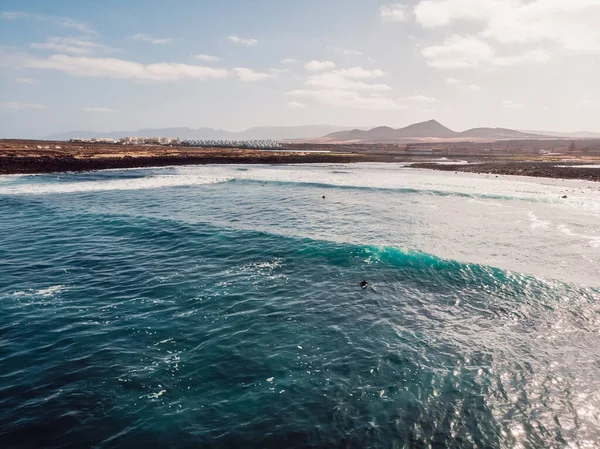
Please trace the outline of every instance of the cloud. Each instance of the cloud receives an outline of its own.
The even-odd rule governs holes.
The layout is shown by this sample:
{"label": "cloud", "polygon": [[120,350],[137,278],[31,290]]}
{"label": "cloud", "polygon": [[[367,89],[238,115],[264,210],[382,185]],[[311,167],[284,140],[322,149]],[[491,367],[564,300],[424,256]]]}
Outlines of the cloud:
{"label": "cloud", "polygon": [[368,96],[355,91],[336,89],[304,90],[300,89],[287,92],[286,96],[309,98],[314,99],[326,104],[336,107],[358,109],[381,110],[404,109],[405,107],[398,104],[392,99],[374,95]]}
{"label": "cloud", "polygon": [[347,49],[333,46],[332,47],[328,47],[332,50],[342,54],[346,56],[359,56],[364,54],[360,51],[351,49]]}
{"label": "cloud", "polygon": [[426,96],[422,95],[417,95],[413,96],[405,97],[403,99],[408,101],[422,103],[433,103],[438,102],[436,101],[438,100],[433,97]]}
{"label": "cloud", "polygon": [[61,26],[65,28],[74,29],[75,29],[86,34],[88,34],[97,35],[96,31],[88,25],[87,24],[70,19],[66,19],[61,22]]}
{"label": "cloud", "polygon": [[53,55],[47,58],[39,58],[31,57],[22,62],[24,67],[31,68],[62,71],[73,76],[124,79],[146,82],[154,81],[159,82],[175,81],[191,79],[196,80],[202,80],[224,78],[230,74],[227,70],[201,66],[162,62],[163,63],[145,64],[114,58],[79,57],[64,55]]}
{"label": "cloud", "polygon": [[425,58],[427,64],[432,67],[442,69],[456,69],[473,68],[483,64],[491,66],[504,67],[512,66],[521,64],[542,63],[550,62],[550,55],[545,50],[541,49],[527,50],[522,52],[506,56],[499,56],[489,43],[476,36],[464,36],[454,35],[446,39],[441,45],[425,47],[421,49],[421,53]]}
{"label": "cloud", "polygon": [[118,112],[114,109],[103,107],[85,107],[81,109],[83,110],[81,111],[95,113],[93,112],[102,113],[111,113]]}
{"label": "cloud", "polygon": [[478,91],[484,89],[480,86],[475,84],[464,84],[458,79],[450,77],[445,79],[446,84],[458,86],[460,88],[474,91]]}
{"label": "cloud", "polygon": [[68,53],[79,55],[86,55],[91,53],[95,50],[100,49],[106,51],[118,51],[118,49],[111,48],[95,42],[93,42],[85,38],[48,37],[44,43],[34,43],[30,44],[30,48],[37,49],[42,49]]}
{"label": "cloud", "polygon": [[319,71],[324,70],[335,67],[335,63],[331,61],[323,61],[311,60],[304,65],[305,69],[309,71]]}
{"label": "cloud", "polygon": [[499,12],[515,5],[515,1],[511,0],[423,0],[416,5],[414,10],[416,19],[419,24],[426,28],[433,28],[445,26],[455,21],[462,20],[484,20]]}
{"label": "cloud", "polygon": [[406,20],[405,8],[402,4],[396,3],[398,4],[392,4],[382,5],[379,10],[380,16],[383,20],[390,21],[402,21]]}
{"label": "cloud", "polygon": [[286,58],[282,60],[281,59],[281,63],[286,64],[291,64],[299,62],[297,59],[291,58]]}
{"label": "cloud", "polygon": [[392,89],[388,85],[379,83],[375,84],[371,84],[346,78],[338,73],[333,72],[331,73],[324,73],[312,76],[304,83],[307,85],[313,87],[333,89],[365,90],[378,91],[383,91]]}
{"label": "cloud", "polygon": [[548,52],[542,49],[537,49],[523,52],[523,53],[505,57],[498,57],[493,60],[493,64],[500,66],[510,66],[527,63],[544,63],[549,62],[551,58]]}
{"label": "cloud", "polygon": [[458,21],[468,21],[480,26],[481,30],[478,35],[488,40],[503,44],[548,45],[556,46],[560,50],[576,53],[600,53],[600,29],[597,25],[600,21],[600,2],[596,0],[423,0],[415,8],[415,15],[419,24],[426,28],[444,27]]}
{"label": "cloud", "polygon": [[205,54],[199,54],[195,56],[195,58],[202,61],[211,62],[217,62],[221,60],[221,58],[216,56]]}
{"label": "cloud", "polygon": [[455,35],[446,39],[442,45],[431,46],[421,49],[421,53],[425,58],[428,65],[432,67],[444,69],[470,68],[476,66],[483,61],[488,61],[493,58],[494,52],[492,48],[487,43],[476,37],[464,37]]}
{"label": "cloud", "polygon": [[149,42],[155,45],[167,44],[168,43],[172,42],[173,38],[156,38],[150,35],[142,33],[139,33],[132,37],[134,39]]}
{"label": "cloud", "polygon": [[9,11],[5,11],[1,13],[1,15],[2,19],[7,20],[11,20],[20,19],[28,17],[28,13],[18,12]]}
{"label": "cloud", "polygon": [[237,36],[233,35],[227,37],[228,40],[236,44],[246,46],[254,46],[258,44],[260,42],[256,39],[252,38],[241,38]]}
{"label": "cloud", "polygon": [[11,109],[47,109],[47,106],[40,104],[33,104],[14,102],[0,102],[0,108]]}
{"label": "cloud", "polygon": [[299,109],[304,108],[307,106],[304,104],[296,101],[292,101],[287,103],[287,107],[294,109]]}
{"label": "cloud", "polygon": [[19,78],[16,78],[15,81],[22,84],[31,84],[29,85],[39,84],[39,80],[38,80],[34,78],[23,77]]}
{"label": "cloud", "polygon": [[271,73],[257,72],[247,68],[237,67],[233,69],[233,70],[236,75],[240,81],[245,82],[254,82],[263,80],[268,78],[272,78],[276,76],[276,73],[272,71]]}
{"label": "cloud", "polygon": [[387,72],[380,69],[364,69],[358,66],[347,69],[342,69],[332,72],[346,78],[359,79],[379,78],[387,75]]}
{"label": "cloud", "polygon": [[380,83],[371,84],[361,80],[383,77],[388,73],[378,69],[370,70],[359,67],[352,67],[354,68],[335,70],[328,72],[310,75],[305,83],[307,85],[313,87],[340,90],[369,91],[383,91],[392,89],[388,85]]}
{"label": "cloud", "polygon": [[523,105],[518,103],[516,103],[511,100],[504,100],[506,101],[502,101],[502,105],[507,108],[516,109],[522,109],[523,107]]}

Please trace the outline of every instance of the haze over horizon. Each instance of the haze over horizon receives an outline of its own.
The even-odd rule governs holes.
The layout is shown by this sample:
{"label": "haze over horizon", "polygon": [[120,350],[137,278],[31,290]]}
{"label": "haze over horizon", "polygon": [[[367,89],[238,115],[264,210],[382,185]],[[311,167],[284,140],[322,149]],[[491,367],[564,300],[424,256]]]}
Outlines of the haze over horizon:
{"label": "haze over horizon", "polygon": [[414,0],[391,3],[383,1],[348,2],[337,0],[325,2],[259,0],[251,3],[235,0],[202,4],[186,0],[167,5],[133,0],[125,4],[113,0],[97,3],[66,0],[47,2],[5,0],[0,10],[0,137],[37,137],[73,130],[104,132],[142,128],[201,127],[238,131],[257,126],[296,126],[325,124],[362,127],[387,125],[396,128],[433,118],[453,129],[464,130],[480,126],[572,132],[598,130],[598,56],[600,52],[600,0]]}

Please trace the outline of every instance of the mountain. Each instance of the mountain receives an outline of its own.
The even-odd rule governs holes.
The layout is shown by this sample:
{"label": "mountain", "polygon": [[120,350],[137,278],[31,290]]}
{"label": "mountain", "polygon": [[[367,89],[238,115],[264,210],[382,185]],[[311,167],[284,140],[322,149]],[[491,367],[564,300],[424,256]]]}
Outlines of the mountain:
{"label": "mountain", "polygon": [[522,139],[539,138],[544,136],[539,134],[529,133],[503,128],[482,128],[474,128],[457,134],[458,138],[459,137],[490,139]]}
{"label": "mountain", "polygon": [[385,143],[396,142],[408,138],[450,138],[454,137],[458,134],[434,120],[413,124],[404,128],[396,129],[385,126],[378,127],[368,130],[362,130],[356,129],[334,133],[325,136],[326,139],[336,141],[356,141]]}
{"label": "mountain", "polygon": [[431,120],[423,122],[410,125],[401,129],[395,130],[395,137],[419,137],[442,138],[449,138],[456,137],[457,133],[444,126],[435,120]]}
{"label": "mountain", "polygon": [[68,140],[72,138],[110,138],[117,139],[130,136],[135,137],[177,137],[183,140],[250,140],[273,139],[277,140],[318,138],[324,135],[348,129],[348,127],[329,125],[289,126],[255,127],[239,132],[233,132],[205,127],[196,129],[184,127],[164,128],[148,128],[132,131],[99,132],[87,131],[73,131],[55,134],[47,137],[48,140]]}
{"label": "mountain", "polygon": [[530,133],[552,137],[578,138],[590,138],[594,139],[596,138],[600,138],[600,133],[590,132],[585,131],[575,132],[563,132],[545,131],[541,131],[521,130],[525,133]]}
{"label": "mountain", "polygon": [[370,130],[360,130],[356,129],[348,131],[343,131],[330,134],[324,137],[321,141],[330,142],[353,142],[376,143],[406,143],[421,142],[428,139],[433,140],[447,139],[458,140],[466,139],[489,140],[516,139],[528,139],[543,138],[546,136],[535,134],[530,134],[514,130],[502,128],[475,128],[460,132],[456,132],[444,126],[435,120],[431,120],[423,122],[417,123],[402,128],[396,129],[388,127],[377,127]]}

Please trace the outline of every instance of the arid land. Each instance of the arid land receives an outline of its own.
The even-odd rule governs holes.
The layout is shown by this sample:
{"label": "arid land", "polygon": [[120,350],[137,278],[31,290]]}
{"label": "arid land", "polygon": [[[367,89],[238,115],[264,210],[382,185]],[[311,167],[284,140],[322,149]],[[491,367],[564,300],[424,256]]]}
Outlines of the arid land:
{"label": "arid land", "polygon": [[272,151],[250,149],[191,147],[180,145],[129,145],[26,140],[0,140],[0,174],[26,174],[160,166],[203,164],[281,164],[314,163],[391,162],[415,168],[481,173],[497,175],[514,175],[600,181],[600,140],[535,140],[484,142],[443,142],[408,144],[323,144],[287,143],[284,150]]}

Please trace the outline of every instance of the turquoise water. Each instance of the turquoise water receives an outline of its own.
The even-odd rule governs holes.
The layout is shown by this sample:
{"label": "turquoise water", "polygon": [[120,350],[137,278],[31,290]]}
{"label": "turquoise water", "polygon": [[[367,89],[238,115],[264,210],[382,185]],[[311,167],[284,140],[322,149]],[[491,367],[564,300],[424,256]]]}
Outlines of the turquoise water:
{"label": "turquoise water", "polygon": [[[78,174],[0,177],[0,436],[3,447],[228,447],[234,448],[525,447],[596,447],[600,438],[600,196],[598,184],[416,171],[393,165],[368,164],[340,166],[212,166],[112,171]],[[362,291],[358,284],[364,277],[371,287]]]}

